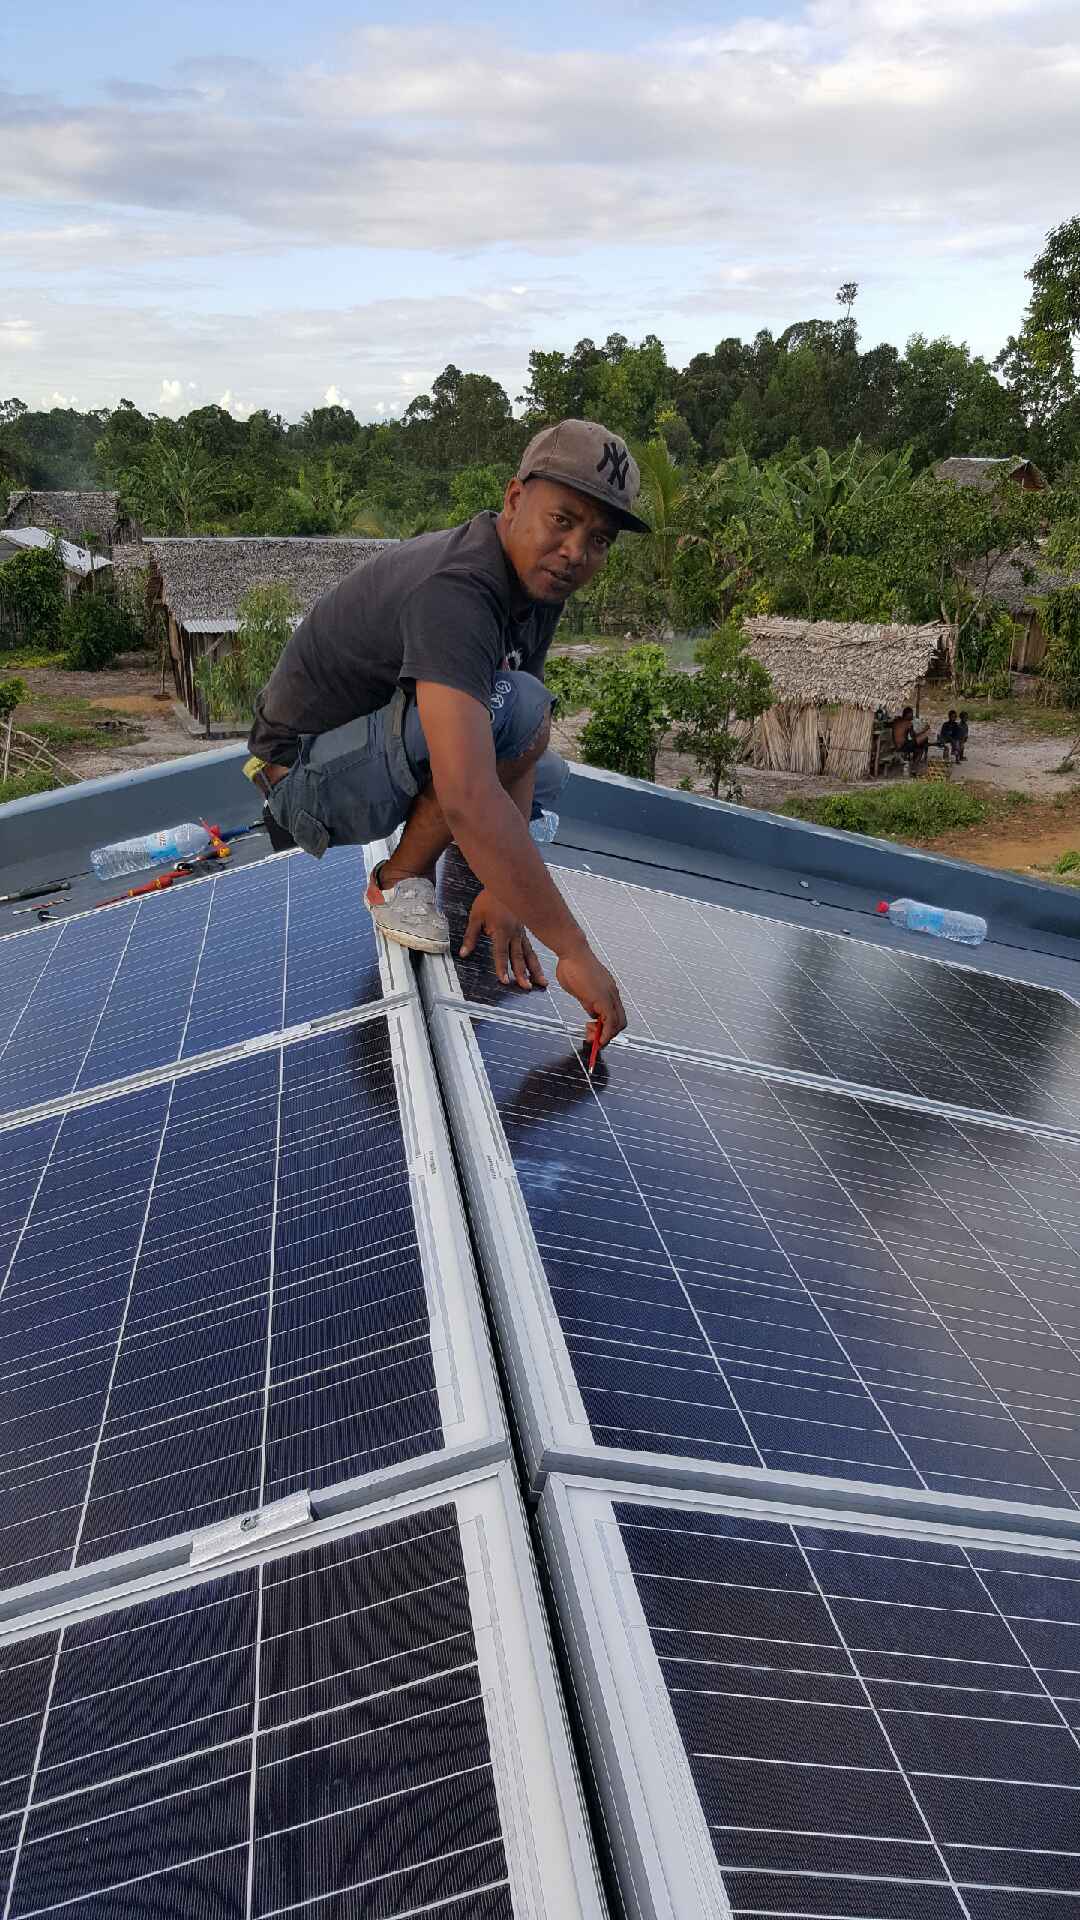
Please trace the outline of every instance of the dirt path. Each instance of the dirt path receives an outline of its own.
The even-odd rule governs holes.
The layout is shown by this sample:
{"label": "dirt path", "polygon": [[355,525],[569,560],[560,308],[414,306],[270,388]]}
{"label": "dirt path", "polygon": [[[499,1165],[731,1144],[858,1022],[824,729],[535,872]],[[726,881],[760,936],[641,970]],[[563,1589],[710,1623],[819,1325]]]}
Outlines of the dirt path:
{"label": "dirt path", "polygon": [[[49,724],[62,727],[102,730],[102,737],[90,745],[60,741],[53,749],[63,764],[81,780],[146,766],[221,746],[221,740],[189,734],[176,712],[171,682],[164,698],[160,695],[160,669],[141,655],[124,655],[115,667],[99,673],[70,672],[59,668],[19,668],[19,676],[26,684],[31,698],[19,711],[18,725]],[[115,743],[108,738],[110,721],[123,722]]]}
{"label": "dirt path", "polygon": [[1053,880],[1053,874],[1046,871],[1063,853],[1080,848],[1080,789],[1074,786],[1069,795],[1054,802],[1039,799],[1004,822],[964,829],[928,843],[925,850],[995,868],[1032,874],[1043,880]]}

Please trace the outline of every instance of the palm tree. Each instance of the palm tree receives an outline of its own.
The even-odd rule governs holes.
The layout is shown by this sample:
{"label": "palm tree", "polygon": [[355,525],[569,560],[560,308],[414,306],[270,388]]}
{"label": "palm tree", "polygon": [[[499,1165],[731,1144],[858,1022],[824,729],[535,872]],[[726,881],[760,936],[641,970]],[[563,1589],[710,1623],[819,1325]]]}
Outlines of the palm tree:
{"label": "palm tree", "polygon": [[652,529],[652,543],[657,581],[665,589],[670,586],[673,560],[678,538],[678,516],[687,494],[686,479],[663,439],[658,437],[635,451],[642,482],[640,503]]}

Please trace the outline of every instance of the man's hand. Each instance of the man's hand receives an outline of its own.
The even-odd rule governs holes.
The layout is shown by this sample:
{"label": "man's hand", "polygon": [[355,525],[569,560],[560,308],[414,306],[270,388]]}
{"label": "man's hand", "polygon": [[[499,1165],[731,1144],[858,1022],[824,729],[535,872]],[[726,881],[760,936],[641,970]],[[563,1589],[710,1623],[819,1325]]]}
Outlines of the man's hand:
{"label": "man's hand", "polygon": [[588,1014],[600,1023],[600,1043],[603,1048],[626,1027],[627,1022],[616,981],[583,940],[559,960],[556,971],[559,984],[582,1004]]}
{"label": "man's hand", "polygon": [[476,895],[460,950],[461,957],[466,958],[473,953],[482,933],[490,939],[495,973],[502,984],[510,984],[510,971],[517,985],[524,991],[547,986],[546,976],[522,923],[502,906],[487,888]]}

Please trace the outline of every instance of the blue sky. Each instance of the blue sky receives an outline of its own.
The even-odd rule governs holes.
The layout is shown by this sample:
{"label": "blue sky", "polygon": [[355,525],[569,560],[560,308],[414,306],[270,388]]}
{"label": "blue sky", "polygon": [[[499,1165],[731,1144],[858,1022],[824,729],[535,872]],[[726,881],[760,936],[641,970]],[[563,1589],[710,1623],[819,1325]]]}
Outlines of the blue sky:
{"label": "blue sky", "polygon": [[368,417],[395,413],[451,359],[521,390],[530,345],[569,346],[584,335],[660,333],[677,365],[724,336],[834,312],[835,286],[854,277],[864,341],[944,331],[991,356],[1018,322],[1026,292],[1023,275],[1048,227],[1080,210],[1080,17],[1056,0],[808,0],[808,4],[556,4],[527,11],[474,4],[465,20],[422,5],[179,4],[164,12],[120,1],[103,33],[101,12],[50,0],[0,25],[0,263],[0,395],[110,406],[122,396],[167,413],[219,399],[240,413],[265,404],[293,417],[330,394]]}

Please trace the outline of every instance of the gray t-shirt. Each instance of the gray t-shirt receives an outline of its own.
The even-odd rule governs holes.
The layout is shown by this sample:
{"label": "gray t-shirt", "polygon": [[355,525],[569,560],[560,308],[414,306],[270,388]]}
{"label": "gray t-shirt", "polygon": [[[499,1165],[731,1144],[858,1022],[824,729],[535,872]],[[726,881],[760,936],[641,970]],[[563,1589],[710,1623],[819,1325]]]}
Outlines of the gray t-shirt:
{"label": "gray t-shirt", "polygon": [[495,675],[505,663],[540,676],[561,608],[527,600],[502,550],[494,514],[486,511],[460,527],[417,536],[380,553],[373,561],[351,573],[313,606],[291,635],[270,678],[256,700],[249,750],[265,761],[289,766],[297,756],[299,735],[323,733],[387,705],[399,684],[410,690],[421,680],[456,688],[487,705]]}

